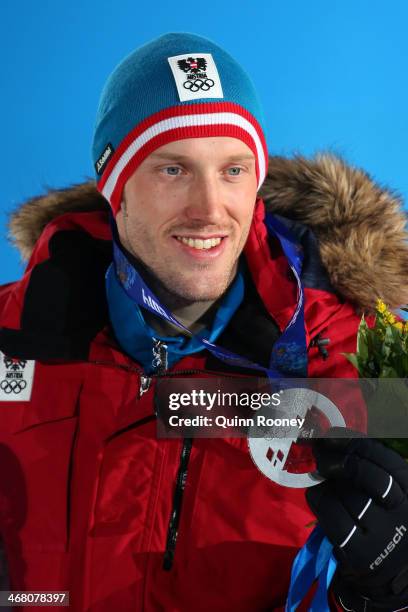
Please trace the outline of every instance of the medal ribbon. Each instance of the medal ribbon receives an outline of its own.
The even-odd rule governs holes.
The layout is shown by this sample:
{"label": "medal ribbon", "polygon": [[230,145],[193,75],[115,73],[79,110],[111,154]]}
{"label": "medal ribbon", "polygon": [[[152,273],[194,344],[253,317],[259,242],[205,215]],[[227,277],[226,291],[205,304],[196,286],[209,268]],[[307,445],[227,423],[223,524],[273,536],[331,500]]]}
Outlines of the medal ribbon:
{"label": "medal ribbon", "polygon": [[286,604],[285,612],[294,612],[306,595],[314,581],[318,579],[318,586],[310,607],[308,611],[315,612],[328,612],[330,609],[327,598],[327,592],[336,568],[337,562],[333,554],[333,547],[327,538],[319,525],[317,525],[304,545],[297,554],[292,566],[290,587]]}

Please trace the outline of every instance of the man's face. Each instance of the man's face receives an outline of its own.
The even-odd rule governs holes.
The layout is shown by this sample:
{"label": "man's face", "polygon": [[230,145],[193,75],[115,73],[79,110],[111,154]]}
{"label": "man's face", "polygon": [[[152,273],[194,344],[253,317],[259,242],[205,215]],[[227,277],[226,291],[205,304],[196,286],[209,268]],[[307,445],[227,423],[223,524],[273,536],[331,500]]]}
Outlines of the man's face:
{"label": "man's face", "polygon": [[116,219],[120,238],[123,244],[135,257],[141,261],[157,281],[155,289],[164,288],[174,298],[190,302],[215,300],[222,295],[235,276],[238,259],[246,241],[252,220],[257,188],[255,158],[251,150],[240,140],[227,137],[213,137],[180,140],[162,146],[145,159],[125,185],[122,205]]}

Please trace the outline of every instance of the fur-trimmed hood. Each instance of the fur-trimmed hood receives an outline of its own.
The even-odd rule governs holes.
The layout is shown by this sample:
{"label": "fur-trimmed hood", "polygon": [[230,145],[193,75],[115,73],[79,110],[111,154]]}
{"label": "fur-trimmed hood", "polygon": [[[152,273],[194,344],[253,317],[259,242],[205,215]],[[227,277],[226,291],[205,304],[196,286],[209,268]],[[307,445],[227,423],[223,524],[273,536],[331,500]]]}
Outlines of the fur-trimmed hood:
{"label": "fur-trimmed hood", "polygon": [[[353,303],[361,310],[369,311],[373,309],[377,298],[381,298],[392,308],[408,303],[408,251],[406,219],[401,200],[398,196],[374,183],[366,173],[347,165],[340,159],[331,155],[319,155],[311,160],[298,156],[294,158],[270,157],[268,174],[261,192],[268,210],[298,221],[310,227],[318,239],[321,258],[327,270],[332,284],[339,294]],[[70,212],[98,210],[108,210],[108,204],[97,191],[93,180],[67,189],[54,190],[26,202],[11,215],[9,224],[11,240],[19,250],[23,259],[28,259],[45,225],[57,216]]]}

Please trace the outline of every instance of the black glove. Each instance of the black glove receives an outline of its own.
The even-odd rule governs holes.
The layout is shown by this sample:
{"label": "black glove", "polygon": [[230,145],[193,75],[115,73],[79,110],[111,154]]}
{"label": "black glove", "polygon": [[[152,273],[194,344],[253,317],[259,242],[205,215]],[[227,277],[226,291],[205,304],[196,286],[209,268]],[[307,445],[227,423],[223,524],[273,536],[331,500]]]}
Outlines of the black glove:
{"label": "black glove", "polygon": [[375,441],[367,438],[336,439],[336,428],[332,428],[329,438],[315,440],[313,447],[318,472],[328,480],[307,490],[306,499],[324,531],[334,547],[334,554],[338,561],[338,567],[333,580],[332,588],[339,601],[345,609],[365,612],[373,610],[398,610],[408,606],[408,465],[398,454]]}

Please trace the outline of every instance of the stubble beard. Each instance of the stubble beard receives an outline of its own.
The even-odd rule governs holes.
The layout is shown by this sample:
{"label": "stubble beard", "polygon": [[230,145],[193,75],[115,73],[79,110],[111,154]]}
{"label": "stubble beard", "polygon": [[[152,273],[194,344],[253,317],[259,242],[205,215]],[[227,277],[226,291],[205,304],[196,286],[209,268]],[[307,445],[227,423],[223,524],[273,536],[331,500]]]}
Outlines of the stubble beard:
{"label": "stubble beard", "polygon": [[224,274],[218,274],[217,278],[211,277],[211,265],[198,265],[190,274],[183,274],[180,270],[172,269],[172,265],[166,266],[157,265],[153,267],[146,262],[130,241],[126,240],[124,246],[132,256],[133,261],[146,283],[156,296],[168,309],[173,310],[197,303],[213,302],[217,300],[225,293],[235,277],[238,265],[238,258],[230,264]]}
{"label": "stubble beard", "polygon": [[211,276],[210,270],[210,266],[199,266],[189,278],[181,278],[182,275],[176,273],[164,276],[155,274],[156,290],[164,295],[166,292],[166,301],[172,303],[173,308],[203,302],[213,302],[217,300],[225,293],[232,282],[236,273],[237,265],[235,262],[226,273],[216,279]]}

